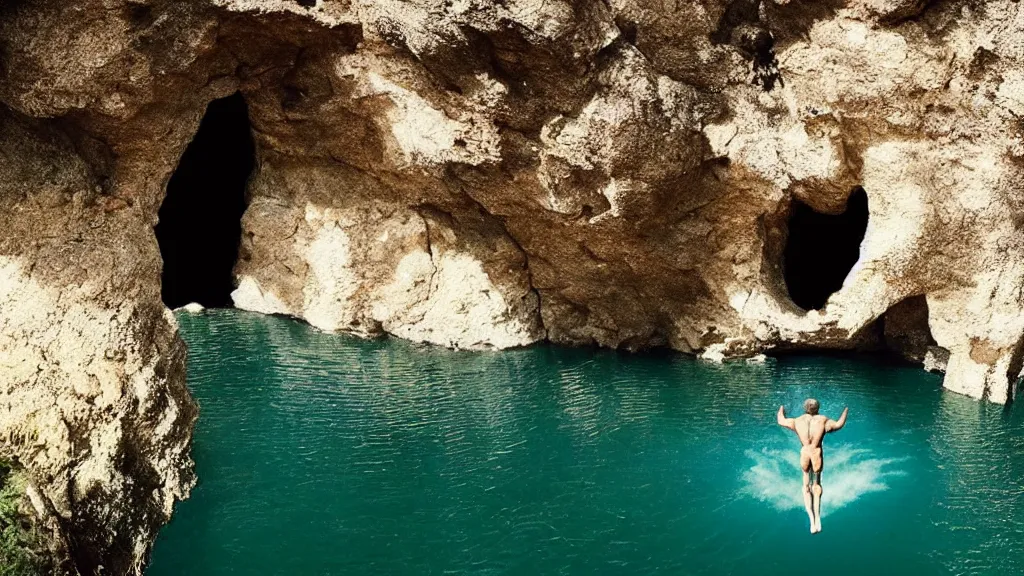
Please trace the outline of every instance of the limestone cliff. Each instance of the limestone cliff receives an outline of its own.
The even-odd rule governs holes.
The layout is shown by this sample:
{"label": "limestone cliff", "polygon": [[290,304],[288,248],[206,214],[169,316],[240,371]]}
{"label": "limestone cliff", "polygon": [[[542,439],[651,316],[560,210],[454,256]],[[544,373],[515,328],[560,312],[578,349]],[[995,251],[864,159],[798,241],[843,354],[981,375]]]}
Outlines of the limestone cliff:
{"label": "limestone cliff", "polygon": [[41,527],[52,536],[53,553],[71,573],[130,573],[146,560],[155,531],[169,519],[174,501],[186,495],[193,482],[189,449],[195,407],[184,384],[185,348],[176,334],[174,319],[159,301],[158,255],[147,217],[100,193],[89,166],[75,153],[73,143],[63,134],[7,111],[0,119],[0,318],[0,460],[16,462],[26,473],[28,492]]}
{"label": "limestone cliff", "polygon": [[[397,336],[463,348],[520,346],[541,340],[629,348],[663,346],[715,358],[779,349],[887,346],[945,372],[946,388],[997,402],[1009,401],[1021,368],[1024,327],[1024,140],[1024,6],[1011,0],[814,0],[508,0],[503,2],[432,0],[2,0],[0,9],[0,457],[15,460],[30,479],[41,520],[65,546],[68,565],[82,574],[126,574],[143,565],[155,532],[192,483],[188,447],[195,408],[184,385],[183,346],[160,298],[160,254],[152,231],[168,180],[210,101],[240,92],[247,102],[259,160],[249,187],[233,299],[240,308],[297,316],[322,329]],[[783,274],[791,214],[798,201],[821,213],[838,214],[858,187],[868,194],[869,215],[858,261],[822,309],[806,311],[793,303]]]}
{"label": "limestone cliff", "polygon": [[[1020,369],[1022,265],[1019,193],[1024,78],[1018,71],[1024,47],[1017,4],[754,1],[672,3],[580,2],[450,3],[426,1],[321,3],[306,8],[285,2],[225,6],[239,14],[221,38],[245,69],[259,70],[268,50],[294,57],[262,74],[240,75],[257,139],[259,169],[251,184],[235,301],[241,308],[299,316],[324,329],[378,332],[461,347],[518,345],[544,338],[557,342],[634,348],[662,345],[715,357],[794,347],[858,347],[870,342],[887,310],[909,298],[926,308],[922,337],[948,358],[946,387],[977,397],[1007,402]],[[804,311],[792,303],[781,274],[790,208],[795,199],[825,214],[843,211],[848,194],[859,185],[869,195],[869,220],[858,262],[823,310]],[[257,44],[249,36],[255,15],[302,15],[317,33],[265,32]]]}

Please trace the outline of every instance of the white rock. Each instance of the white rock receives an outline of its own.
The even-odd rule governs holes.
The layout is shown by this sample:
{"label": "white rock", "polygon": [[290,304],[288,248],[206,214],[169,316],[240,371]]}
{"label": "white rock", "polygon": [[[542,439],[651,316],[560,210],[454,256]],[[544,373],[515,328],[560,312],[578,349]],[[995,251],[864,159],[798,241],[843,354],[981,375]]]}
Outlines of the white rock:
{"label": "white rock", "polygon": [[197,302],[193,302],[178,308],[174,311],[182,311],[193,314],[202,313],[206,308],[201,304]]}
{"label": "white rock", "polygon": [[946,371],[950,354],[948,350],[939,346],[931,346],[926,352],[924,363],[924,370],[931,372],[937,372],[942,373]]}

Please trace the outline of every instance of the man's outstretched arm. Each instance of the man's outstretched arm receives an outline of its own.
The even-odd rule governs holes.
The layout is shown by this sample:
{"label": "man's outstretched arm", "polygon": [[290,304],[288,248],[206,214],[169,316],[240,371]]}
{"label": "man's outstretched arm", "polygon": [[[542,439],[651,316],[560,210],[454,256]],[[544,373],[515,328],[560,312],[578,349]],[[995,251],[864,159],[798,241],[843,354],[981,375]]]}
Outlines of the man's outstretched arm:
{"label": "man's outstretched arm", "polygon": [[[780,406],[777,415],[777,421],[779,425],[789,429],[795,431],[795,420],[791,418],[787,418],[784,413],[784,406]],[[844,415],[845,418],[845,412]]]}
{"label": "man's outstretched arm", "polygon": [[848,407],[844,407],[844,409],[840,417],[836,422],[830,419],[826,421],[826,424],[825,428],[826,432],[832,432],[837,431],[843,428],[847,420],[848,412]]}

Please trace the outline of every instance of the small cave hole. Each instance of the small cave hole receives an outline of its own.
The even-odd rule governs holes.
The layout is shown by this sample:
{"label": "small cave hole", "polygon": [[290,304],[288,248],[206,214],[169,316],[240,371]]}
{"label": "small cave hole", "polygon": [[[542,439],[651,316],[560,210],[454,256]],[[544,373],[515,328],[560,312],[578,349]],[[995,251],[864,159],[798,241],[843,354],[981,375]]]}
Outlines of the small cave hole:
{"label": "small cave hole", "polygon": [[846,210],[840,215],[827,215],[815,211],[809,206],[796,199],[788,223],[788,236],[783,255],[783,275],[790,296],[795,304],[806,310],[821,309],[832,294],[841,288],[846,277],[860,256],[860,246],[868,224],[868,196],[862,187],[856,187],[849,197]]}
{"label": "small cave hole", "polygon": [[144,4],[130,4],[128,6],[128,20],[138,29],[143,29],[148,28],[154,23],[155,19],[152,12],[152,7]]}
{"label": "small cave hole", "polygon": [[911,362],[920,363],[925,361],[930,350],[938,346],[931,333],[929,323],[929,311],[925,295],[916,295],[904,299],[890,307],[881,318],[882,336],[885,349],[898,355]]}
{"label": "small cave hole", "polygon": [[240,93],[209,103],[195,137],[186,149],[168,184],[166,197],[159,211],[159,222],[155,230],[164,264],[162,278],[162,294],[164,303],[172,309],[195,301],[206,307],[230,307],[230,294],[234,287],[233,268],[237,258],[241,229],[241,219],[246,207],[246,186],[254,167],[255,149],[246,103]]}
{"label": "small cave hole", "polygon": [[751,35],[743,37],[741,47],[752,58],[753,84],[758,85],[765,91],[772,91],[777,83],[783,88],[785,85],[778,67],[778,62],[774,51],[775,41],[771,33],[766,30],[758,30]]}
{"label": "small cave hole", "polygon": [[638,32],[638,27],[636,22],[627,19],[620,16],[615,17],[616,26],[620,31],[621,37],[626,44],[636,45]]}

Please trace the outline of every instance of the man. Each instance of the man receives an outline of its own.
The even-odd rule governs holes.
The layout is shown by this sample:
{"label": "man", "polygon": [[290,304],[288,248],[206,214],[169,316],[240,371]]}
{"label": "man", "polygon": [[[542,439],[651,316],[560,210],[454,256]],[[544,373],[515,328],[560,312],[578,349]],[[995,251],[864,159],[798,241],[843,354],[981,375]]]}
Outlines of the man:
{"label": "man", "polygon": [[777,416],[778,424],[797,433],[801,443],[800,462],[803,473],[803,493],[806,510],[810,521],[810,533],[821,532],[820,507],[822,491],[821,478],[823,467],[823,453],[822,442],[825,434],[840,430],[846,424],[848,408],[844,409],[837,422],[818,414],[820,406],[817,400],[810,398],[804,401],[805,414],[795,418],[786,418],[784,411],[784,406],[780,406]]}

